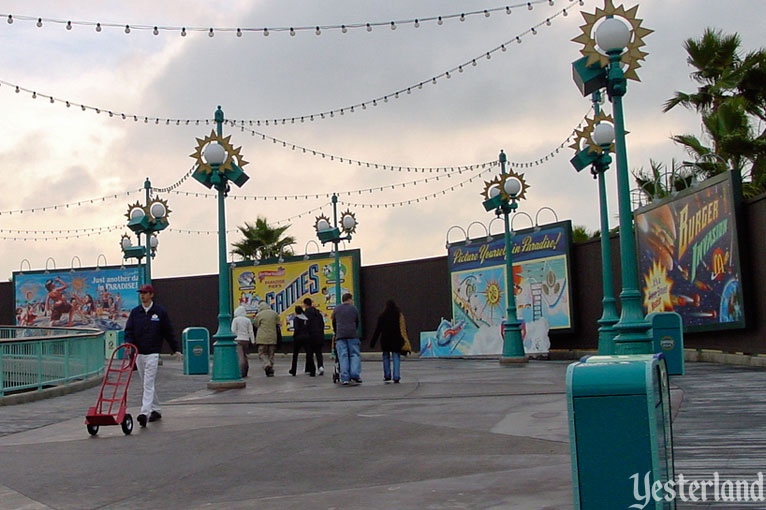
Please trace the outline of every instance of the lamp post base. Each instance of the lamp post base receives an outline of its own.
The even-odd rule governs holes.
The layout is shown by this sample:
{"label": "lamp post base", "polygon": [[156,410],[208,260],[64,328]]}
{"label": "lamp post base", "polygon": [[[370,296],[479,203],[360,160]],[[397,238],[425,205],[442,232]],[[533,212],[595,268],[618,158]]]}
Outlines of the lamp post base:
{"label": "lamp post base", "polygon": [[500,356],[499,363],[504,366],[526,366],[530,359],[526,356],[518,357],[504,356]]}
{"label": "lamp post base", "polygon": [[208,389],[221,389],[244,388],[247,384],[241,379],[237,351],[237,344],[231,339],[220,339],[213,344],[213,363],[212,378],[208,385]]}
{"label": "lamp post base", "polygon": [[615,355],[615,344],[614,340],[618,333],[614,326],[618,319],[602,319],[597,322],[601,325],[598,330],[598,355]]}
{"label": "lamp post base", "polygon": [[246,382],[242,380],[236,381],[212,381],[212,380],[208,382],[207,387],[210,390],[219,390],[217,391],[232,389],[241,389],[246,387]]}

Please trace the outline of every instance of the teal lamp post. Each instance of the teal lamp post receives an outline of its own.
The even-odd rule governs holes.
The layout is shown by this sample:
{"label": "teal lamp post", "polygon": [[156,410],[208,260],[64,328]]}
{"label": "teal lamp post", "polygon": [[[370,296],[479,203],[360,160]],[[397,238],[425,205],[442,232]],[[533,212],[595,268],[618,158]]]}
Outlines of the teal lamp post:
{"label": "teal lamp post", "polygon": [[614,338],[617,333],[614,326],[619,320],[614,292],[611,248],[605,175],[612,161],[609,151],[613,150],[614,130],[611,117],[599,111],[601,93],[597,90],[592,95],[596,116],[592,119],[587,119],[587,126],[581,131],[576,131],[577,136],[572,148],[579,152],[570,162],[578,172],[590,165],[592,175],[598,182],[600,213],[600,220],[603,298],[602,296],[602,317],[598,320],[599,326],[598,354],[603,355],[614,354]]}
{"label": "teal lamp post", "polygon": [[195,152],[190,155],[197,162],[193,177],[207,187],[216,189],[218,210],[219,299],[218,329],[214,336],[213,353],[213,368],[211,381],[207,384],[209,389],[221,389],[242,388],[247,385],[240,377],[235,336],[231,330],[231,292],[230,273],[226,258],[227,247],[226,240],[225,199],[230,189],[229,181],[240,187],[249,179],[242,169],[247,163],[240,155],[241,147],[234,149],[230,142],[230,136],[223,138],[222,129],[224,115],[220,106],[215,113],[216,130],[211,131],[210,135],[202,139],[198,138]]}
{"label": "teal lamp post", "polygon": [[[129,235],[125,234],[121,237],[120,245],[125,259],[136,258],[139,265],[144,257],[146,260],[141,280],[142,283],[151,284],[151,261],[154,257],[159,243],[157,233],[169,226],[168,217],[170,211],[166,202],[158,197],[151,198],[151,183],[147,177],[144,184],[146,194],[144,206],[137,202],[129,206],[126,215],[128,219],[127,227],[137,235],[138,245],[133,246]],[[142,233],[144,242],[142,245]]]}
{"label": "teal lamp post", "polygon": [[[633,219],[630,200],[630,187],[626,148],[622,97],[627,93],[627,79],[639,80],[636,71],[647,54],[640,49],[644,44],[642,39],[652,31],[641,27],[641,20],[636,18],[637,6],[626,11],[622,6],[615,8],[611,0],[606,0],[604,9],[597,9],[596,14],[583,13],[586,22],[582,27],[583,33],[573,40],[584,45],[582,52],[584,57],[573,63],[575,81],[583,96],[605,87],[613,106],[620,235],[620,254],[622,278],[621,315],[614,327],[617,333],[614,339],[614,354],[647,354],[653,352],[652,341],[648,334],[650,324],[645,320],[638,283],[637,258],[635,245]],[[593,35],[595,26],[595,42]]]}
{"label": "teal lamp post", "polygon": [[497,216],[503,215],[504,221],[504,234],[507,289],[506,294],[506,317],[503,328],[503,350],[500,360],[501,365],[510,366],[517,366],[528,363],[528,358],[525,354],[521,332],[521,324],[517,317],[514,287],[512,247],[509,215],[517,209],[518,205],[517,200],[524,199],[528,186],[523,178],[523,174],[506,173],[506,154],[501,150],[499,157],[501,168],[501,175],[489,182],[485,182],[484,199],[483,206],[487,212],[494,211]]}
{"label": "teal lamp post", "polygon": [[338,223],[337,204],[337,194],[332,194],[333,216],[333,223],[331,224],[329,219],[323,215],[316,218],[315,228],[318,238],[323,245],[329,241],[334,244],[335,302],[336,307],[341,304],[341,275],[339,249],[338,246],[341,241],[351,240],[351,234],[355,233],[357,224],[355,216],[349,209],[341,214],[340,228]]}

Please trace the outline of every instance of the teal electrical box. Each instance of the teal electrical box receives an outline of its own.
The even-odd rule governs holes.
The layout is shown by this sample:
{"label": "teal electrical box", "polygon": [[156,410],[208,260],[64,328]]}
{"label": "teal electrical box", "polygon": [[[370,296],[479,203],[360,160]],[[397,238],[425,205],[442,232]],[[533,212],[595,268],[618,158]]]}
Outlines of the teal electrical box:
{"label": "teal electrical box", "polygon": [[655,312],[647,315],[646,319],[652,326],[650,332],[653,339],[654,353],[662,353],[667,363],[667,370],[669,375],[683,375],[685,372],[683,339],[683,325],[681,316],[675,312]]}
{"label": "teal electrical box", "polygon": [[209,374],[209,333],[207,329],[203,327],[188,327],[183,330],[182,335],[183,347],[184,375],[197,374]]}
{"label": "teal electrical box", "polygon": [[648,500],[643,499],[646,481],[651,488],[657,481],[665,488],[667,483],[674,480],[674,471],[669,387],[665,361],[661,355],[624,355],[620,356],[591,356],[568,366],[566,384],[572,466],[574,505],[575,510],[597,510],[639,507],[654,510],[676,508],[675,499],[667,501],[662,490],[657,493],[659,498],[650,495]]}
{"label": "teal electrical box", "polygon": [[[124,330],[107,330],[104,335],[105,341],[105,359],[110,359],[115,349],[124,343]],[[118,359],[122,359],[124,355],[125,350],[120,350],[115,357]]]}

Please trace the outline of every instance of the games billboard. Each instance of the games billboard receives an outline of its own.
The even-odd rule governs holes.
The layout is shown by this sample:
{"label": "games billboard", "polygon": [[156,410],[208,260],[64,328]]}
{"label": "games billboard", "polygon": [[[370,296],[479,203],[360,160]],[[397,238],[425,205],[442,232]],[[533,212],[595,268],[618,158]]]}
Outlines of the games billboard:
{"label": "games billboard", "polygon": [[[421,356],[451,356],[497,354],[502,352],[502,325],[506,315],[506,294],[509,288],[506,276],[504,236],[500,235],[492,239],[480,238],[451,245],[448,250],[448,265],[451,283],[452,321],[442,320],[433,338],[421,338]],[[570,260],[571,236],[571,221],[565,221],[515,232],[511,239],[513,263],[513,289],[516,302],[516,312],[521,324],[525,352],[529,354],[547,353],[549,348],[548,331],[553,330],[568,330],[572,328],[572,298]]]}
{"label": "games billboard", "polygon": [[73,327],[89,327],[105,330],[123,330],[131,309],[138,305],[139,300],[137,292],[142,272],[137,266],[90,268],[83,269],[21,272],[13,272],[16,324],[20,326]]}
{"label": "games billboard", "polygon": [[673,311],[681,315],[685,331],[702,331],[745,327],[745,319],[735,203],[740,199],[734,191],[735,184],[731,172],[706,180],[697,187],[683,192],[672,198],[653,203],[635,212],[640,286],[642,291],[644,312]]}
{"label": "games billboard", "polygon": [[[296,305],[301,305],[304,298],[309,297],[324,317],[326,335],[331,335],[332,331],[330,318],[335,307],[336,276],[334,258],[328,252],[303,257],[286,257],[283,262],[273,259],[260,262],[257,266],[250,263],[240,262],[232,270],[232,279],[233,307],[244,306],[250,319],[254,317],[259,303],[265,300],[280,316],[283,334],[288,340],[292,338],[294,309]],[[340,272],[341,296],[347,292],[353,293],[355,305],[359,308],[360,250],[340,251]]]}

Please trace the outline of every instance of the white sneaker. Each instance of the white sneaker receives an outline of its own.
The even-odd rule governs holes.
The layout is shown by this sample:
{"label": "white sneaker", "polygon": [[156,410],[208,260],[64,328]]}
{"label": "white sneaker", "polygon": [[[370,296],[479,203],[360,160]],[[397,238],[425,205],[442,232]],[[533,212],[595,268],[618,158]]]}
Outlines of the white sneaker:
{"label": "white sneaker", "polygon": [[323,366],[318,368],[318,373],[319,375],[323,375],[324,373],[324,368]]}

